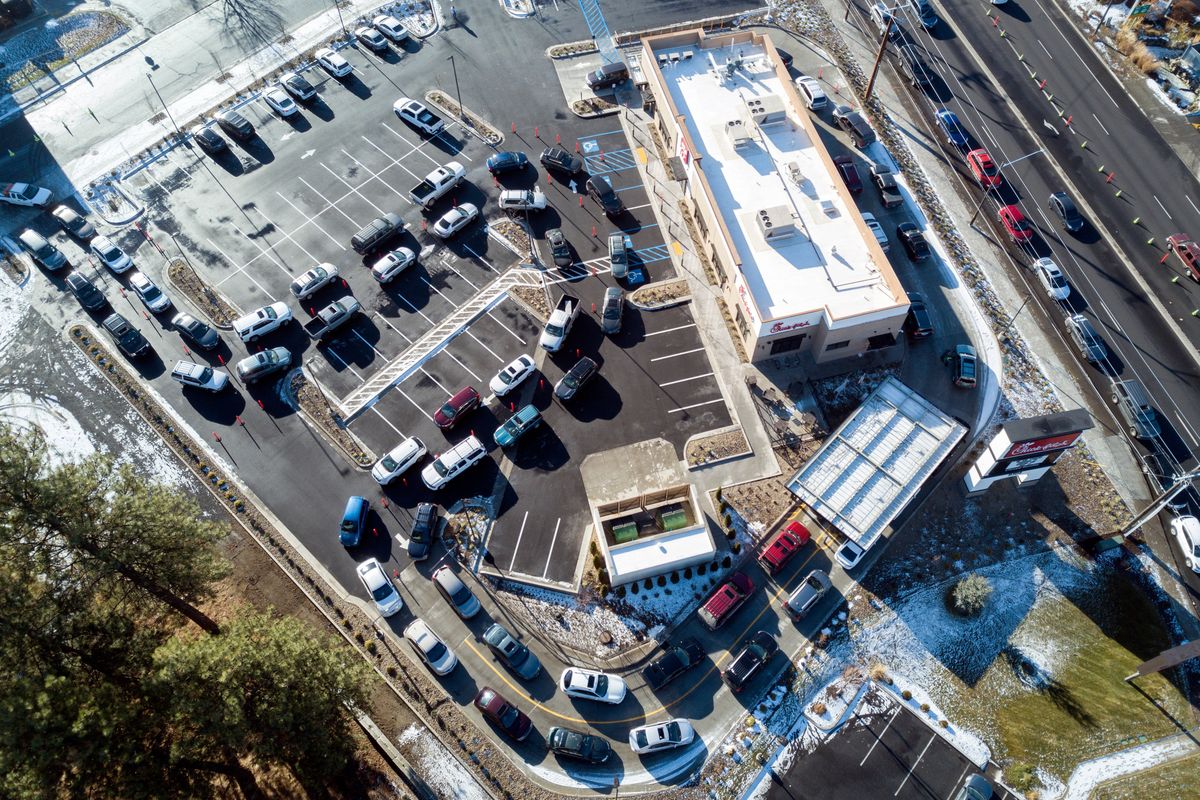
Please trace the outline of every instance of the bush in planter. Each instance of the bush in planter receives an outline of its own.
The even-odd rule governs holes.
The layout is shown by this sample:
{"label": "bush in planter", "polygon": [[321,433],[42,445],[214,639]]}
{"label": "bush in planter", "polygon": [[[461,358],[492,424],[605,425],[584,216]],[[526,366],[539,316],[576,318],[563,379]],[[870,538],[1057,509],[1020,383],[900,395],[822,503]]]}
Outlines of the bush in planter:
{"label": "bush in planter", "polygon": [[920,706],[921,711],[927,713],[930,709],[930,705],[927,703],[922,703]]}
{"label": "bush in planter", "polygon": [[725,535],[727,539],[731,541],[736,538],[736,530],[731,527],[727,527],[725,531]]}
{"label": "bush in planter", "polygon": [[636,581],[629,584],[629,588],[631,593],[635,595],[639,593],[639,585]]}
{"label": "bush in planter", "polygon": [[626,595],[626,588],[623,584],[615,588],[615,593],[618,598],[624,598]]}
{"label": "bush in planter", "polygon": [[912,697],[912,692],[906,689],[902,691],[901,695],[904,700],[910,700]]}
{"label": "bush in planter", "polygon": [[680,579],[680,575],[678,570],[673,570],[670,574],[670,582],[673,584],[677,584]]}
{"label": "bush in planter", "polygon": [[827,712],[827,708],[825,704],[821,702],[814,702],[811,707],[811,711],[818,716],[823,715]]}
{"label": "bush in planter", "polygon": [[731,542],[730,547],[731,552],[736,555],[740,553],[742,548],[741,542],[735,540]]}
{"label": "bush in planter", "polygon": [[651,578],[646,578],[643,583],[643,589],[650,590],[653,586],[653,582]]}
{"label": "bush in planter", "polygon": [[702,563],[697,566],[697,574],[701,576],[705,575],[707,571],[707,564]]}
{"label": "bush in planter", "polygon": [[693,575],[692,568],[689,566],[684,568],[683,574],[684,579],[691,579]]}

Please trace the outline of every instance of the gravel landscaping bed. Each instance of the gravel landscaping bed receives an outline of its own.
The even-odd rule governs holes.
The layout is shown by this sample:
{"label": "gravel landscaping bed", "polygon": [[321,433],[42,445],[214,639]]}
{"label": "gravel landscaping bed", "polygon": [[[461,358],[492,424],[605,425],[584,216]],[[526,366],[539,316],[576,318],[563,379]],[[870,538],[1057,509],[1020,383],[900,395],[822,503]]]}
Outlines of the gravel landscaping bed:
{"label": "gravel landscaping bed", "polygon": [[506,242],[507,246],[522,258],[529,253],[531,245],[528,233],[524,227],[514,220],[506,218],[502,218],[494,221],[489,221],[489,233],[496,236]]}
{"label": "gravel landscaping bed", "polygon": [[618,105],[598,97],[572,101],[571,110],[577,115],[581,117],[589,118],[602,116],[614,113],[619,109]]}
{"label": "gravel landscaping bed", "polygon": [[340,449],[359,468],[368,468],[377,460],[376,456],[346,427],[340,415],[329,401],[325,394],[316,384],[309,380],[300,368],[290,374],[288,381],[288,396],[295,401],[295,405],[307,421],[315,427]]}
{"label": "gravel landscaping bed", "polygon": [[685,456],[689,466],[699,466],[742,456],[752,452],[742,428],[738,427],[732,430],[726,430],[690,440],[685,447]]}
{"label": "gravel landscaping bed", "polygon": [[597,48],[594,41],[582,41],[570,43],[560,44],[552,46],[547,51],[550,58],[555,59],[561,59],[598,52]]}
{"label": "gravel landscaping bed", "polygon": [[[503,142],[504,136],[501,131],[468,108],[463,108],[467,127],[479,133],[485,143],[495,146]],[[438,107],[449,117],[457,119],[460,115],[460,108],[457,102],[439,90],[432,90],[426,93],[425,98],[428,102]]]}
{"label": "gravel landscaping bed", "polygon": [[543,323],[548,319],[551,310],[544,291],[537,287],[517,286],[508,290],[509,294],[525,306],[535,316]]}
{"label": "gravel landscaping bed", "polygon": [[240,315],[240,311],[222,295],[202,281],[190,265],[181,259],[172,259],[168,267],[167,276],[172,286],[187,297],[193,306],[207,316],[216,327],[227,330],[231,329],[233,321]]}
{"label": "gravel landscaping bed", "polygon": [[723,499],[744,521],[747,528],[755,532],[755,538],[769,532],[779,518],[790,511],[798,502],[797,498],[786,488],[783,475],[725,487],[719,490],[719,495],[714,498],[714,503],[718,508]]}
{"label": "gravel landscaping bed", "polygon": [[638,307],[644,309],[664,308],[690,300],[690,290],[686,279],[674,279],[669,281],[647,285],[632,292],[629,297],[629,302]]}
{"label": "gravel landscaping bed", "polygon": [[17,286],[21,286],[29,276],[29,271],[28,266],[25,260],[16,256],[9,254],[0,255],[0,268]]}

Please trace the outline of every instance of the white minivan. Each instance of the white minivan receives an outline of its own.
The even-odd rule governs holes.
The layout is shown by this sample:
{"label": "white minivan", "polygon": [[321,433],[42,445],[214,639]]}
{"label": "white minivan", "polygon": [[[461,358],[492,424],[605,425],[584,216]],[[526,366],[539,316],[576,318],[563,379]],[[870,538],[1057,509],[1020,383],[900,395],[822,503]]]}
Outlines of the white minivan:
{"label": "white minivan", "polygon": [[478,437],[471,435],[442,454],[434,461],[423,469],[421,475],[423,481],[429,489],[434,490],[441,488],[468,468],[483,459],[488,453]]}
{"label": "white minivan", "polygon": [[827,96],[817,80],[809,76],[801,75],[795,79],[797,88],[803,98],[808,109],[814,111],[819,111],[825,108],[829,102]]}

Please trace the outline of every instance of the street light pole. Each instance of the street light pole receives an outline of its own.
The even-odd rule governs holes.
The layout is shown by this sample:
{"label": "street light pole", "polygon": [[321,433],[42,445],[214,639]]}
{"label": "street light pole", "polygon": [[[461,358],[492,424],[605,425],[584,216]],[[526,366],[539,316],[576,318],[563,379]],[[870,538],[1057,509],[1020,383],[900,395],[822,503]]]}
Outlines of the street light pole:
{"label": "street light pole", "polygon": [[455,59],[453,53],[447,57],[452,66],[452,70],[456,89],[456,97],[458,104],[460,121],[465,123],[465,112],[462,103],[459,83],[457,75]]}
{"label": "street light pole", "polygon": [[170,120],[178,136],[182,139],[182,134],[167,105],[164,101],[152,78],[151,74],[147,72],[146,76],[160,103],[164,111]]}
{"label": "street light pole", "polygon": [[887,45],[894,21],[894,13],[889,13],[885,27],[883,31],[880,43],[874,62],[870,76],[863,98],[863,103],[865,103],[870,99],[877,76]]}
{"label": "street light pole", "polygon": [[1021,312],[1032,297],[1032,294],[1027,293],[1022,303],[1015,313],[1011,316],[1009,323],[1002,329],[997,338],[1003,337],[1012,326]]}
{"label": "street light pole", "polygon": [[1104,13],[1097,22],[1091,33],[1089,38],[1094,39],[1099,29],[1105,21],[1113,5],[1115,4],[1116,0],[1111,0],[1107,4]]}
{"label": "street light pole", "polygon": [[344,36],[348,37],[348,32],[346,28],[340,6],[340,0],[331,0],[332,3],[337,13]]}

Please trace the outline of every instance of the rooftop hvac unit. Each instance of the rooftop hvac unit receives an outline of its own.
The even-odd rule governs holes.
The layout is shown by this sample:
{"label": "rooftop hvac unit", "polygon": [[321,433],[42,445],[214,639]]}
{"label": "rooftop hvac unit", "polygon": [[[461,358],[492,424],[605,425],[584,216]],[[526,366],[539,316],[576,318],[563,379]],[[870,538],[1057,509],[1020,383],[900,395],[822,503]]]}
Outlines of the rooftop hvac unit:
{"label": "rooftop hvac unit", "polygon": [[781,98],[774,94],[751,98],[747,101],[747,105],[751,119],[755,124],[761,127],[785,122],[787,118],[784,104]]}
{"label": "rooftop hvac unit", "polygon": [[734,119],[726,122],[725,126],[726,134],[732,146],[736,149],[748,144],[752,141],[752,137],[743,119]]}
{"label": "rooftop hvac unit", "polygon": [[756,217],[758,226],[765,240],[772,241],[787,238],[795,235],[796,231],[790,208],[786,204],[758,210]]}

